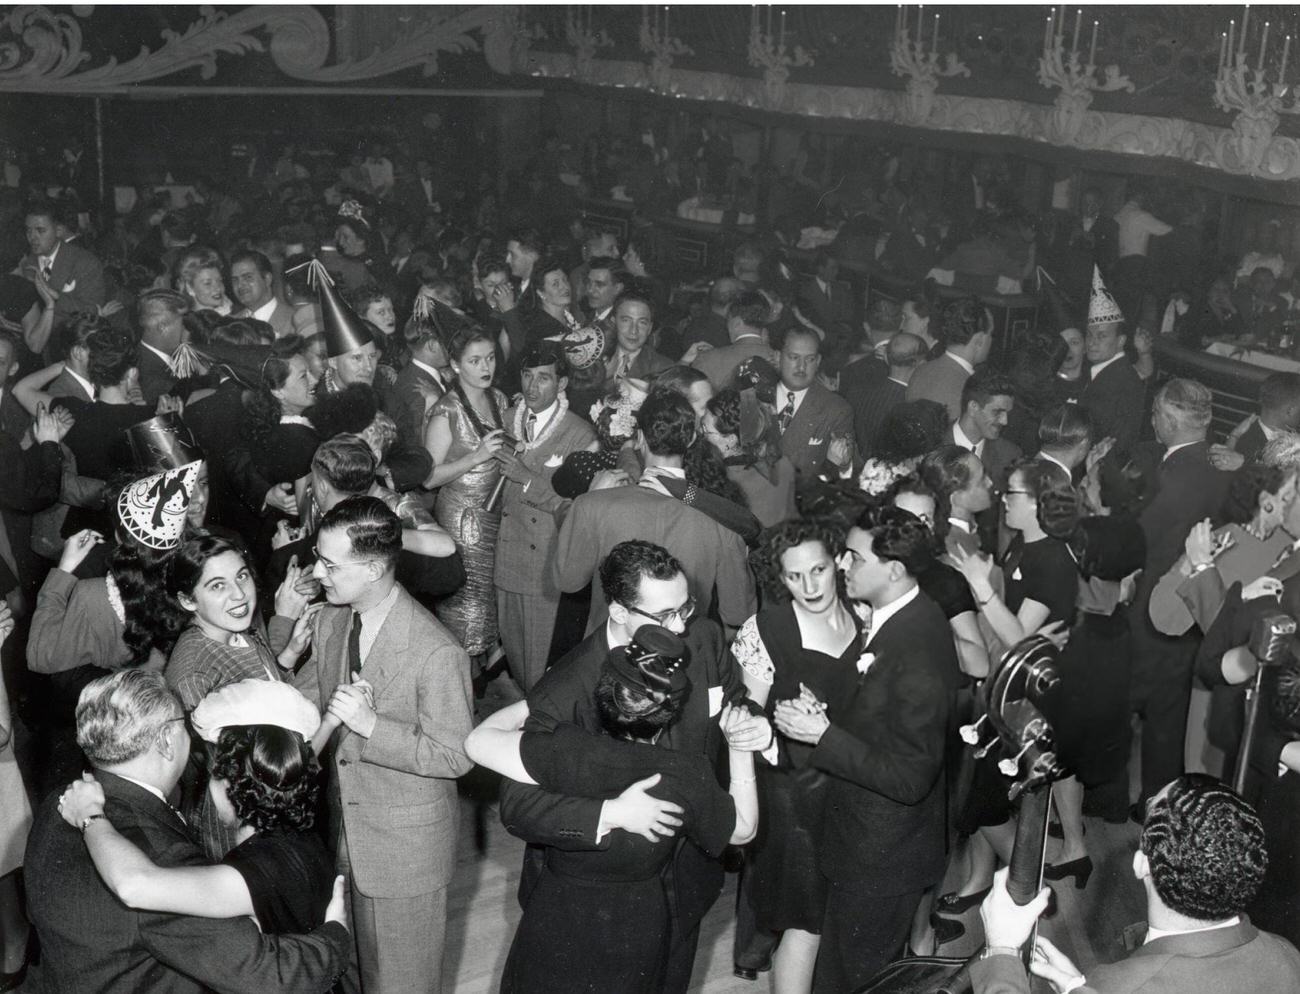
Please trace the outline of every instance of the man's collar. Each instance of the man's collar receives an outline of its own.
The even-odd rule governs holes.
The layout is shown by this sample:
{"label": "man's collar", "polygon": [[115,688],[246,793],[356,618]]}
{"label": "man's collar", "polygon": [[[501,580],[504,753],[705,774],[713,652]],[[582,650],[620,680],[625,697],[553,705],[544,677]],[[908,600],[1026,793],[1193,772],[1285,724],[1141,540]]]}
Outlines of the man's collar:
{"label": "man's collar", "polygon": [[1162,930],[1150,926],[1142,945],[1145,945],[1162,938],[1194,934],[1233,927],[1241,924],[1240,916],[1235,916],[1225,921],[1190,929]]}
{"label": "man's collar", "polygon": [[900,385],[905,387],[908,386],[907,381],[899,379],[893,376],[889,376],[887,379]]}
{"label": "man's collar", "polygon": [[393,587],[385,598],[367,610],[359,612],[364,627],[372,629],[381,625],[391,611],[397,599],[400,588],[398,584],[394,583]]}
{"label": "man's collar", "polygon": [[952,423],[952,433],[955,444],[972,452],[978,455],[982,455],[985,440],[983,439],[977,442],[970,439],[960,425],[960,419]]}
{"label": "man's collar", "polygon": [[967,534],[975,534],[976,529],[974,523],[965,520],[954,516],[949,516],[948,521],[950,528],[955,528]]}
{"label": "man's collar", "polygon": [[919,587],[914,581],[912,586],[908,591],[887,604],[873,609],[871,621],[871,632],[868,643],[874,639],[886,622],[917,598],[919,591]]}
{"label": "man's collar", "polygon": [[255,319],[265,322],[269,322],[278,302],[273,294],[269,301],[260,307],[251,311],[251,316]]}
{"label": "man's collar", "polygon": [[[558,407],[558,397],[548,407],[535,414],[536,424],[539,429],[549,423],[555,412]],[[533,412],[527,408],[526,402],[521,401],[528,413],[524,415],[526,421],[529,416],[533,416]]]}
{"label": "man's collar", "polygon": [[609,650],[628,644],[625,640],[616,637],[613,632],[613,628],[614,624],[611,618],[607,620],[604,631],[606,644]]}
{"label": "man's collar", "polygon": [[1095,379],[1102,370],[1124,357],[1124,353],[1122,349],[1109,359],[1091,366],[1089,373],[1090,379]]}
{"label": "man's collar", "polygon": [[42,256],[38,256],[38,260],[41,259],[47,260],[51,266],[63,244],[62,240],[57,240],[53,250],[48,255]]}
{"label": "man's collar", "polygon": [[609,316],[613,309],[612,305],[605,308],[595,316],[594,320],[599,321],[603,321]]}
{"label": "man's collar", "polygon": [[117,772],[116,776],[141,788],[152,794],[165,804],[168,804],[166,797],[162,791],[156,786],[123,774]]}
{"label": "man's collar", "polygon": [[437,369],[417,359],[412,358],[411,363],[431,376],[440,387],[446,387],[442,375]]}
{"label": "man's collar", "polygon": [[1071,468],[1059,459],[1049,453],[1045,450],[1040,450],[1038,454],[1038,458],[1055,464],[1062,468],[1070,477],[1074,474]]}
{"label": "man's collar", "polygon": [[65,364],[64,369],[87,393],[94,400],[96,393],[94,385],[88,380],[77,373],[69,366]]}
{"label": "man's collar", "polygon": [[1173,445],[1167,448],[1162,458],[1162,462],[1166,460],[1177,451],[1200,443],[1203,439],[1198,439]]}
{"label": "man's collar", "polygon": [[148,349],[170,366],[173,357],[146,342],[142,341],[140,343],[144,348]]}
{"label": "man's collar", "polygon": [[969,373],[973,375],[974,371],[974,367],[972,363],[964,357],[955,353],[950,350],[946,350],[945,354]]}

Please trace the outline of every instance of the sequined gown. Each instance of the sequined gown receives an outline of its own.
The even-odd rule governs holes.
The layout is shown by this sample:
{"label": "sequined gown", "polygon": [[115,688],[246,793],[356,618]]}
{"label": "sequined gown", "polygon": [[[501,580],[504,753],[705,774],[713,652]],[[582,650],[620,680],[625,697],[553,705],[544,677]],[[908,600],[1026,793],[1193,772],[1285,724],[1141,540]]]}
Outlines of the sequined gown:
{"label": "sequined gown", "polygon": [[[488,652],[498,641],[494,580],[494,555],[500,522],[500,507],[489,513],[482,509],[500,477],[500,464],[490,459],[439,488],[434,510],[436,520],[454,539],[463,562],[467,580],[462,587],[437,605],[436,616],[455,636],[470,656]],[[437,403],[430,414],[431,418],[445,418],[450,426],[453,441],[443,462],[455,462],[479,446],[481,437],[455,390],[449,390]],[[508,403],[504,394],[494,388],[490,396],[499,416],[495,422],[482,419],[490,429],[503,425]]]}

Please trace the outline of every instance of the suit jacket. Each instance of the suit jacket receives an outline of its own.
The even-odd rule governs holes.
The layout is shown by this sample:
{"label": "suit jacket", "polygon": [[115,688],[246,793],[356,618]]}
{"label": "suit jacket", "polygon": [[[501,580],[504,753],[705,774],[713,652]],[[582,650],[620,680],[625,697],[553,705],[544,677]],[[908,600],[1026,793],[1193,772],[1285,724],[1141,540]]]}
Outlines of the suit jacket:
{"label": "suit jacket", "polygon": [[[796,469],[796,485],[801,486],[815,477],[825,461],[829,445],[834,435],[845,435],[851,440],[854,436],[853,413],[849,403],[816,380],[809,388],[790,423],[780,437],[782,451]],[[778,385],[775,407],[778,413],[782,405],[784,388]]]}
{"label": "suit jacket", "polygon": [[944,405],[952,421],[958,420],[961,413],[961,394],[965,383],[971,374],[951,356],[946,354],[923,363],[914,371],[906,390],[906,400],[910,402],[921,399],[935,401]]}
{"label": "suit jacket", "polygon": [[[377,722],[369,739],[341,727],[335,735],[332,768],[343,823],[331,828],[346,831],[353,886],[370,898],[412,897],[446,887],[454,871],[458,820],[456,779],[472,767],[462,745],[473,725],[468,656],[445,627],[399,585],[396,601],[380,629],[361,671],[373,688]],[[349,682],[347,649],[352,613],[347,607],[328,606],[313,621],[312,657],[295,678],[295,685],[324,711],[338,683]]]}
{"label": "suit jacket", "polygon": [[[671,360],[655,351],[647,344],[641,349],[633,360],[627,372],[628,376],[640,379],[649,379],[675,364]],[[619,356],[616,348],[614,353],[606,363],[607,373],[611,378],[615,376],[618,368]]]}
{"label": "suit jacket", "polygon": [[[294,308],[279,298],[275,298],[275,306],[266,322],[272,326],[276,338],[278,339],[286,337],[295,333],[293,322]],[[254,318],[251,309],[245,308],[233,316],[240,318]]]}
{"label": "suit jacket", "polygon": [[[665,730],[654,747],[707,756],[718,769],[725,754],[725,742],[717,718],[724,703],[740,703],[746,695],[740,672],[725,645],[718,625],[698,617],[683,636],[687,649],[686,670],[692,689],[680,717]],[[536,787],[505,781],[499,811],[506,830],[529,843],[520,884],[520,902],[525,905],[544,863],[545,846],[574,851],[606,849],[607,840],[595,841],[602,800],[553,794]],[[603,625],[551,667],[529,694],[530,715],[528,728],[545,730],[558,722],[572,722],[591,732],[602,729],[594,703],[594,693],[609,646]],[[680,845],[673,861],[676,933],[687,935],[717,897],[723,881],[722,865],[690,842]]]}
{"label": "suit jacket", "polygon": [[1232,474],[1214,468],[1209,461],[1209,442],[1202,441],[1178,449],[1162,460],[1164,449],[1157,442],[1145,447],[1138,460],[1157,475],[1158,489],[1138,518],[1147,540],[1147,556],[1144,577],[1153,585],[1172,567],[1182,553],[1188,532],[1195,523],[1207,517],[1217,520]]}
{"label": "suit jacket", "polygon": [[[251,918],[202,918],[132,910],[123,905],[103,884],[77,830],[67,825],[57,811],[57,795],[51,794],[40,807],[29,841],[24,865],[30,917],[41,939],[43,990],[64,994],[198,994],[208,991],[248,994],[277,991],[306,993],[325,990],[348,965],[353,943],[348,931],[339,923],[327,923],[307,935],[263,935]],[[208,862],[177,813],[145,788],[100,770],[95,774],[106,794],[106,812],[114,827],[158,863],[165,866],[203,865]]]}
{"label": "suit jacket", "polygon": [[26,594],[34,596],[37,576],[40,570],[39,557],[32,548],[32,515],[52,506],[59,498],[63,472],[63,448],[56,442],[43,442],[22,450],[20,437],[0,429],[0,519],[4,531],[0,539],[0,559],[21,583]]}
{"label": "suit jacket", "polygon": [[1256,459],[1268,441],[1258,419],[1255,419],[1243,434],[1238,438],[1234,448],[1239,453],[1249,462]]}
{"label": "suit jacket", "polygon": [[853,413],[853,427],[859,455],[864,458],[872,454],[877,436],[890,411],[906,399],[906,386],[882,374],[882,365],[871,358],[863,358],[841,369],[838,392],[848,401]]}
{"label": "suit jacket", "polygon": [[423,446],[426,412],[432,408],[432,403],[427,402],[422,387],[436,391],[433,403],[446,391],[447,385],[439,381],[413,362],[409,362],[398,374],[388,393],[388,409],[397,426],[399,436]]}
{"label": "suit jacket", "polygon": [[823,874],[832,880],[869,888],[883,895],[904,894],[924,889],[942,879],[946,859],[944,754],[948,742],[954,691],[960,677],[953,641],[942,610],[919,589],[914,599],[871,634],[866,648],[875,658],[811,754],[810,764],[832,776],[827,795],[820,861]]}
{"label": "suit jacket", "polygon": [[[534,474],[526,490],[523,484],[507,479],[503,493],[501,521],[495,556],[495,586],[502,590],[550,597],[558,602],[561,593],[555,584],[555,552],[560,520],[571,502],[560,497],[551,486],[551,479],[566,455],[586,448],[596,437],[593,427],[571,412],[566,410],[561,421],[540,446],[520,454],[520,462]],[[512,425],[518,409],[518,404],[507,415],[506,424]]]}
{"label": "suit jacket", "polygon": [[766,341],[758,337],[746,337],[728,345],[703,352],[693,361],[692,367],[707,375],[715,392],[735,385],[735,373],[740,364],[755,356],[762,357],[775,366],[776,354]]}
{"label": "suit jacket", "polygon": [[148,347],[140,345],[137,351],[139,384],[146,403],[151,409],[157,404],[158,398],[168,393],[176,386],[177,380],[169,364]]}
{"label": "suit jacket", "polygon": [[0,430],[6,433],[21,442],[34,421],[13,394],[13,390],[4,384],[0,384],[4,389],[0,396]]}
{"label": "suit jacket", "polygon": [[730,344],[726,318],[709,309],[707,309],[688,322],[681,333],[680,345],[684,351],[697,342],[704,342],[716,348],[722,348]]}
{"label": "suit jacket", "polygon": [[1095,438],[1114,437],[1120,447],[1131,452],[1138,441],[1143,421],[1145,405],[1145,388],[1133,365],[1122,355],[1085,384],[1079,403],[1089,415]]}
{"label": "suit jacket", "polygon": [[[56,315],[62,319],[78,313],[95,311],[106,300],[106,288],[102,265],[99,259],[86,249],[66,242],[61,244],[54,259],[48,281],[53,290],[60,294],[55,303]],[[39,260],[29,253],[22,258],[19,267],[20,274],[33,280],[39,271]]]}
{"label": "suit jacket", "polygon": [[828,283],[828,291],[823,291],[815,278],[809,277],[800,284],[796,301],[807,317],[826,333],[827,338],[823,345],[823,354],[831,351],[848,337],[853,319],[853,303],[851,289],[843,282]]}
{"label": "suit jacket", "polygon": [[560,529],[555,553],[555,578],[560,591],[575,592],[592,582],[592,599],[587,631],[592,632],[606,619],[607,605],[597,572],[599,564],[616,544],[634,538],[660,544],[681,562],[700,616],[707,617],[716,599],[718,616],[726,624],[738,628],[756,609],[755,587],[743,539],[705,514],[673,498],[639,485],[588,492],[576,498]]}
{"label": "suit jacket", "polygon": [[45,392],[56,398],[61,397],[71,398],[87,402],[93,401],[94,397],[88,393],[83,385],[79,382],[65,369],[45,388]]}
{"label": "suit jacket", "polygon": [[1007,469],[1023,455],[1022,450],[1013,442],[1003,437],[998,438],[985,440],[981,455],[981,460],[993,484],[996,491],[1000,492],[1007,486]]}
{"label": "suit jacket", "polygon": [[[1088,984],[1076,989],[1084,994],[1217,994],[1228,991],[1292,991],[1300,989],[1300,955],[1294,946],[1274,934],[1258,930],[1244,916],[1239,925],[1187,934],[1161,937],[1137,948],[1124,960],[1092,967],[1087,973]],[[1030,986],[1023,963],[1015,956],[999,955],[972,963],[971,977],[975,994],[1029,994]]]}

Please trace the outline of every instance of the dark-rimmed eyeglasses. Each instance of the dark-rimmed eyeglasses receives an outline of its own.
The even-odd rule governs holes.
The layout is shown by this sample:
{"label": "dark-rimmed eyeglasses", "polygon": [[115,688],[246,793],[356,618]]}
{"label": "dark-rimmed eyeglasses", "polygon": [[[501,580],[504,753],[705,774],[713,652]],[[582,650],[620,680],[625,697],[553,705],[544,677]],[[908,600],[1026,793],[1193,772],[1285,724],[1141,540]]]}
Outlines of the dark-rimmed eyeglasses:
{"label": "dark-rimmed eyeglasses", "polygon": [[692,617],[696,608],[696,600],[691,596],[684,604],[677,608],[652,614],[633,606],[627,606],[627,610],[637,614],[661,626],[666,627],[675,620],[684,624]]}

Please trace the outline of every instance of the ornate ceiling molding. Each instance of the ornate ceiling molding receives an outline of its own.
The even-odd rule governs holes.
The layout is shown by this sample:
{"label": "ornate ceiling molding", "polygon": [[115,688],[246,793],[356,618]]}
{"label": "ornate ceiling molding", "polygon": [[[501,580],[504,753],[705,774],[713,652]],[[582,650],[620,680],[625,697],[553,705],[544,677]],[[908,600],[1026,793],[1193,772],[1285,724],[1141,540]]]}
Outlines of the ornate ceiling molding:
{"label": "ornate ceiling molding", "polygon": [[[663,85],[656,85],[644,63],[596,60],[581,77],[581,82],[615,88],[631,88],[683,99],[726,102],[746,107],[808,117],[865,120],[944,131],[1010,137],[1078,150],[1176,159],[1228,174],[1278,181],[1300,180],[1300,140],[1271,134],[1254,142],[1263,150],[1245,148],[1236,130],[1176,119],[1075,108],[1070,128],[1062,128],[1056,105],[958,95],[933,94],[923,117],[906,93],[895,90],[820,85],[788,82],[777,92],[758,79],[672,68]],[[539,78],[578,78],[570,56],[530,51],[515,69]]]}
{"label": "ornate ceiling molding", "polygon": [[293,79],[322,84],[362,81],[418,67],[426,78],[438,72],[438,55],[480,50],[471,32],[481,32],[496,17],[492,8],[475,7],[441,20],[429,19],[417,24],[397,43],[363,58],[329,62],[331,43],[330,27],[320,13],[310,6],[254,6],[229,15],[207,6],[198,7],[199,18],[182,31],[162,31],[162,44],[155,48],[143,47],[139,55],[122,63],[111,57],[93,67],[78,18],[37,5],[15,6],[0,24],[0,92],[85,93],[154,81],[195,68],[204,80],[212,80],[218,73],[220,57],[269,52],[276,69]]}

